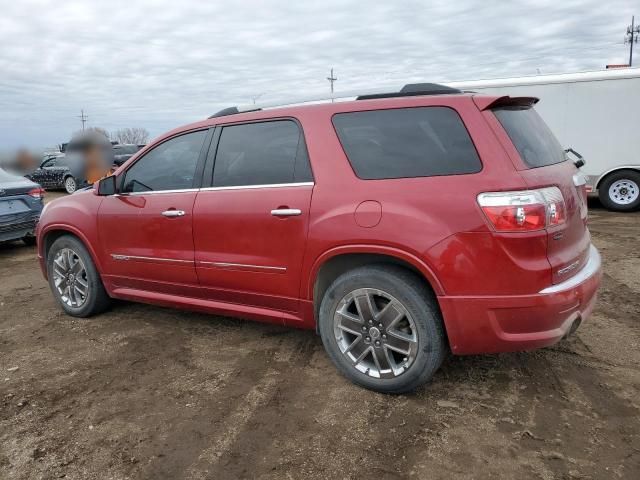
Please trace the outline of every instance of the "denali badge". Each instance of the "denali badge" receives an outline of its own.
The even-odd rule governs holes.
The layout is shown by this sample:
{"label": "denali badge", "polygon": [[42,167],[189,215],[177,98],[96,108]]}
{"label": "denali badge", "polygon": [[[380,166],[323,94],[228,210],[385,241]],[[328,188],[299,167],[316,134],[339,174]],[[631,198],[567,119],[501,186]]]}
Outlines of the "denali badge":
{"label": "denali badge", "polygon": [[558,275],[563,275],[570,272],[571,271],[575,270],[579,265],[581,260],[577,260],[569,265],[557,271]]}

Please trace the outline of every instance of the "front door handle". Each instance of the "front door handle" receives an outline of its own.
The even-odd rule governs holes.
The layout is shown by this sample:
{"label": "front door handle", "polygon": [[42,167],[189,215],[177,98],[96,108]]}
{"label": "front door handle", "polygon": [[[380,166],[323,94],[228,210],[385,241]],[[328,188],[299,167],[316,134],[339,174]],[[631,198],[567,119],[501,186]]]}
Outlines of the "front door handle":
{"label": "front door handle", "polygon": [[281,208],[277,209],[271,210],[271,215],[278,217],[299,216],[303,212],[299,209],[285,208]]}
{"label": "front door handle", "polygon": [[162,212],[162,215],[169,218],[180,217],[185,215],[185,212],[181,210],[168,210]]}

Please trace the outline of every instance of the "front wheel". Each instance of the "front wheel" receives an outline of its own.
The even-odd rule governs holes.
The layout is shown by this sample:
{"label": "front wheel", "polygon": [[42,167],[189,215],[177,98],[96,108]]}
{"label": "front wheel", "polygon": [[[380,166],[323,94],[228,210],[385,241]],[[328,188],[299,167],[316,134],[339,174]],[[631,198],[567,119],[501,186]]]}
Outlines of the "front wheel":
{"label": "front wheel", "polygon": [[70,176],[68,176],[64,181],[64,186],[67,193],[71,194],[75,192],[77,188],[77,183],[74,177]]}
{"label": "front wheel", "polygon": [[599,197],[601,202],[607,209],[611,210],[624,212],[636,210],[640,205],[640,173],[633,170],[622,170],[608,175],[602,182],[599,187]]}
{"label": "front wheel", "polygon": [[386,393],[403,393],[413,390],[427,382],[442,364],[447,352],[444,329],[435,298],[424,282],[412,273],[399,267],[383,265],[372,265],[347,272],[334,281],[325,294],[319,310],[319,328],[324,346],[337,368],[348,378],[355,383],[373,390]]}
{"label": "front wheel", "polygon": [[101,312],[107,309],[110,303],[110,299],[105,290],[98,272],[88,251],[78,239],[69,235],[64,235],[56,240],[47,253],[47,264],[49,284],[54,295],[67,314],[77,317],[87,317]]}

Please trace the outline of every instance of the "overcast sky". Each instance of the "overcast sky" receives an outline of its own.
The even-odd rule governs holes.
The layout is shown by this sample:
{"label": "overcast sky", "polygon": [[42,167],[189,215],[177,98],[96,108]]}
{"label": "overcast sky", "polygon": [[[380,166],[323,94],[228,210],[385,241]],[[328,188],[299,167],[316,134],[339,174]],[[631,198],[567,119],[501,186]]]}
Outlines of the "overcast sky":
{"label": "overcast sky", "polygon": [[188,0],[66,1],[2,0],[0,23],[0,150],[22,146],[45,146],[67,141],[72,132],[80,127],[79,112],[84,107],[90,126],[100,126],[110,131],[123,127],[146,127],[154,137],[166,130],[207,116],[218,109],[237,104],[249,104],[257,94],[262,102],[329,92],[328,73],[333,65],[337,76],[336,91],[399,85],[413,81],[467,80],[541,73],[570,72],[603,68],[606,63],[625,63],[629,52],[622,39],[634,9],[640,18],[640,4],[637,0],[551,1],[426,0],[418,1],[276,0],[254,1]]}

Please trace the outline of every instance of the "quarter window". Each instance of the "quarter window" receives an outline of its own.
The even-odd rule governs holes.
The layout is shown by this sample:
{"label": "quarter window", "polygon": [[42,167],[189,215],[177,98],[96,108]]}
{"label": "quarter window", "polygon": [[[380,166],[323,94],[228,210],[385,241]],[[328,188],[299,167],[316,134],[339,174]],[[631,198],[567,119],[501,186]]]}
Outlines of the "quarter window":
{"label": "quarter window", "polygon": [[173,138],[164,142],[146,154],[126,171],[123,192],[135,192],[188,189],[193,187],[197,164],[206,133],[206,131],[198,131]]}
{"label": "quarter window", "polygon": [[452,109],[445,107],[418,107],[344,113],[334,115],[333,123],[344,150],[357,176],[363,179],[386,179],[476,173],[483,167],[469,135],[459,115]]}
{"label": "quarter window", "polygon": [[213,181],[213,187],[264,185],[312,181],[312,176],[303,136],[296,122],[289,120],[265,122],[227,126],[222,129],[215,158]]}

